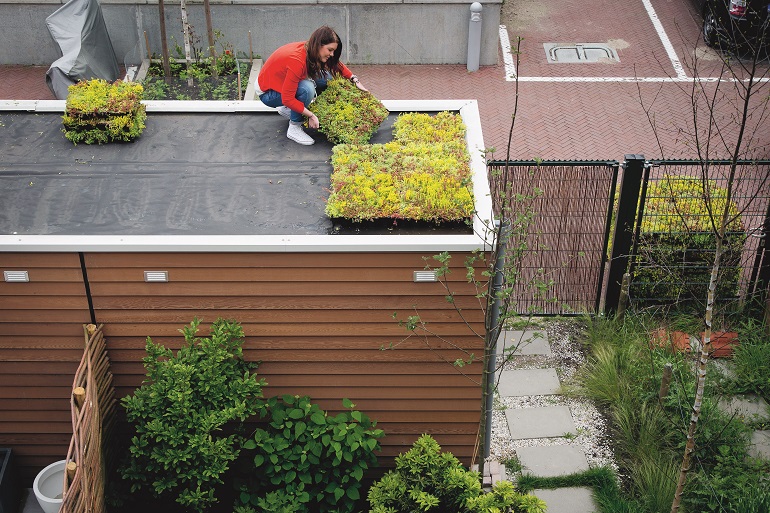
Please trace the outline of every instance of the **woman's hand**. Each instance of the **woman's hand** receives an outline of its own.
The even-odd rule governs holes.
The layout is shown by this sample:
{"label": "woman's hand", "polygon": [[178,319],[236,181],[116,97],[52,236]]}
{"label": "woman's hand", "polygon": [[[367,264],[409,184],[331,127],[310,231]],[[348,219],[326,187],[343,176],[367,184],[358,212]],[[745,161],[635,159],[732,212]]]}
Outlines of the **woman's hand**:
{"label": "woman's hand", "polygon": [[309,117],[308,115],[308,127],[314,129],[318,129],[320,124],[318,119],[316,115],[315,114],[311,112]]}
{"label": "woman's hand", "polygon": [[368,89],[365,88],[360,81],[356,81],[355,84],[356,86],[359,90],[368,92]]}

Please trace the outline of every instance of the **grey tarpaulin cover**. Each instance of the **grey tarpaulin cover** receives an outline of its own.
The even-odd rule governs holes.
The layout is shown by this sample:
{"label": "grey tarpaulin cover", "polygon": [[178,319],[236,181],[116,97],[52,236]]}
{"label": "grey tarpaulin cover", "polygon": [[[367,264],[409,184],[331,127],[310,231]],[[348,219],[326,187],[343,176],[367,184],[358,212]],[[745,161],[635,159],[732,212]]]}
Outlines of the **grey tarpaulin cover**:
{"label": "grey tarpaulin cover", "polygon": [[61,49],[62,56],[51,65],[46,75],[46,83],[57,99],[66,99],[69,86],[80,80],[98,78],[114,82],[120,74],[118,63],[104,20],[99,3],[95,0],[71,0],[46,18],[46,24],[50,33]]}

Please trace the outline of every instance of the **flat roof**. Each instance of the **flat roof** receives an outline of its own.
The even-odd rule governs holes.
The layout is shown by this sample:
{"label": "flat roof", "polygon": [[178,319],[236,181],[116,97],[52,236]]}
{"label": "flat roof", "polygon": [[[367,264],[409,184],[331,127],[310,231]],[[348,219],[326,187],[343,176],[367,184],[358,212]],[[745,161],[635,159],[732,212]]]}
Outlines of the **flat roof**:
{"label": "flat roof", "polygon": [[[474,233],[454,234],[437,232],[341,235],[324,212],[332,168],[329,160],[333,146],[322,134],[310,131],[317,144],[303,147],[285,138],[287,121],[257,101],[210,102],[147,101],[147,128],[135,142],[99,145],[73,144],[60,132],[65,101],[0,101],[0,251],[349,251],[468,250],[483,246],[483,239]],[[472,163],[477,210],[489,218],[491,206],[477,105],[474,100],[382,102],[392,113],[371,140],[372,144],[392,140],[392,124],[400,111],[432,112],[445,110],[459,112],[468,128],[467,137]],[[477,219],[474,228],[483,232],[485,226]]]}

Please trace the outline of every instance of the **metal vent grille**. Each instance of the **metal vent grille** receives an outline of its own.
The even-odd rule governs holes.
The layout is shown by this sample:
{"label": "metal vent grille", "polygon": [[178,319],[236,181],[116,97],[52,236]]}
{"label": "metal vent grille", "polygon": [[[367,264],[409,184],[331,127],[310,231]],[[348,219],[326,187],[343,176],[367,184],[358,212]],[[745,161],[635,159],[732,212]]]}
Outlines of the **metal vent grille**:
{"label": "metal vent grille", "polygon": [[144,282],[168,282],[168,271],[144,271]]}
{"label": "metal vent grille", "polygon": [[4,282],[29,282],[28,271],[14,271],[10,270],[8,271],[4,271]]}
{"label": "metal vent grille", "polygon": [[437,273],[434,271],[413,271],[413,281],[417,283],[420,282],[436,282],[438,281],[437,277]]}

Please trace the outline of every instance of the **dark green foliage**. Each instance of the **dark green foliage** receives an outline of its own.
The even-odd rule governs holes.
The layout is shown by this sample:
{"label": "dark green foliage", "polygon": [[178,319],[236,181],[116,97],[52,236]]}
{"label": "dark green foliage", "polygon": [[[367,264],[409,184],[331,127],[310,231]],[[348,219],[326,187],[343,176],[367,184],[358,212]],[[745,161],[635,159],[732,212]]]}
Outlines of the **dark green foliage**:
{"label": "dark green foliage", "polygon": [[770,338],[767,334],[767,326],[755,321],[749,321],[742,324],[738,331],[740,344],[735,348],[733,359],[735,378],[730,387],[731,391],[739,393],[751,392],[760,394],[766,401],[770,402]]}
{"label": "dark green foliage", "polygon": [[[627,316],[623,322],[599,319],[588,320],[585,341],[591,351],[591,357],[577,375],[581,393],[597,401],[611,420],[611,433],[622,474],[627,476],[628,491],[641,511],[666,512],[670,510],[677,478],[686,441],[685,431],[691,416],[695,385],[692,364],[687,355],[680,353],[672,354],[664,349],[650,346],[646,320]],[[693,462],[682,502],[687,512],[711,512],[738,513],[746,510],[738,504],[741,497],[753,497],[751,504],[762,504],[762,489],[767,490],[770,464],[750,461],[746,457],[749,429],[741,420],[725,414],[718,408],[712,379],[707,381],[706,394],[703,399]],[[667,397],[659,403],[658,395],[664,363],[672,363],[673,377]],[[686,319],[678,319],[678,326],[687,324]],[[627,511],[612,508],[607,511]]]}
{"label": "dark green foliage", "polygon": [[695,301],[705,303],[716,246],[716,230],[719,226],[723,212],[728,209],[728,223],[723,242],[724,251],[720,265],[716,293],[717,299],[734,299],[739,291],[740,263],[745,235],[735,202],[726,203],[727,191],[711,180],[705,182],[697,178],[682,176],[666,176],[649,184],[638,244],[638,249],[631,289],[631,299],[656,304],[669,304]]}
{"label": "dark green foliage", "polygon": [[131,492],[150,492],[157,497],[169,497],[189,509],[202,512],[218,501],[215,496],[216,486],[223,483],[222,476],[239,454],[243,437],[232,430],[260,410],[263,382],[252,371],[257,365],[244,361],[242,351],[244,332],[236,321],[220,319],[212,324],[209,338],[196,338],[200,321],[196,319],[181,330],[186,341],[177,354],[148,338],[146,345],[147,356],[143,360],[147,376],[142,386],[134,394],[121,399],[128,419],[134,426],[136,433],[131,442],[129,462],[122,469],[123,477],[131,481]]}
{"label": "dark green foliage", "polygon": [[421,436],[409,451],[398,456],[395,461],[397,467],[372,485],[368,493],[371,513],[398,513],[427,512],[454,513],[477,512],[481,513],[510,512],[542,513],[545,509],[545,503],[533,496],[519,494],[510,482],[497,483],[491,494],[483,495],[479,473],[465,469],[456,457],[447,452],[441,452],[441,446],[428,434]]}
{"label": "dark green foliage", "polygon": [[254,477],[242,489],[240,511],[255,511],[275,512],[288,511],[351,512],[360,497],[361,482],[367,469],[376,463],[375,451],[380,449],[378,440],[385,434],[363,413],[353,409],[355,405],[346,399],[342,402],[346,409],[335,416],[329,415],[307,397],[286,396],[270,398],[262,414],[270,419],[267,426],[256,430],[254,436],[244,443],[244,448],[253,451]]}
{"label": "dark green foliage", "polygon": [[117,141],[129,142],[139,137],[145,127],[146,114],[144,105],[141,103],[143,90],[141,85],[135,83],[118,81],[113,83],[98,79],[83,81],[70,86],[66,103],[66,111],[63,117],[63,131],[66,138],[74,143],[101,144]]}
{"label": "dark green foliage", "polygon": [[327,88],[321,93],[313,104],[313,111],[319,119],[320,126],[319,131],[325,134],[330,141],[336,144],[342,143],[355,144],[366,144],[382,123],[388,116],[389,112],[375,96],[369,92],[360,90],[350,81],[341,76],[337,76],[328,82]]}

